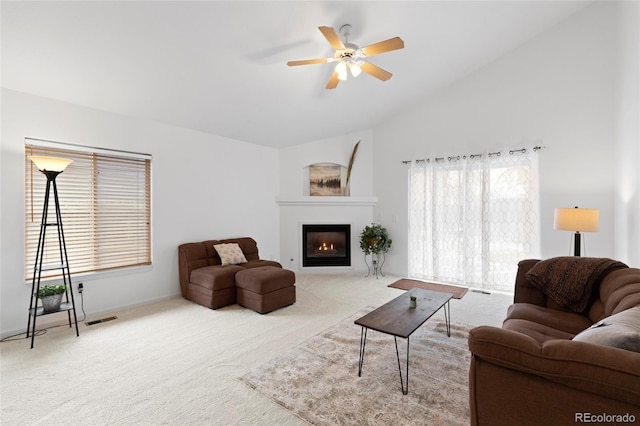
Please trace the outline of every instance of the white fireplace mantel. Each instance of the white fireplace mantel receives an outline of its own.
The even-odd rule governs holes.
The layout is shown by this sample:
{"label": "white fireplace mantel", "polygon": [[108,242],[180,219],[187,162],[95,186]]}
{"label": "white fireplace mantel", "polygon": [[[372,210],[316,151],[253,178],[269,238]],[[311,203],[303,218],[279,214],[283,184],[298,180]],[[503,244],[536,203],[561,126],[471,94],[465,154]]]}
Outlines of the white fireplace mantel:
{"label": "white fireplace mantel", "polygon": [[282,197],[276,197],[276,203],[281,206],[375,206],[378,200],[378,198],[374,196],[311,196],[289,197],[280,196]]}
{"label": "white fireplace mantel", "polygon": [[363,260],[358,257],[352,259],[352,266],[318,267],[303,267],[302,256],[302,228],[304,224],[351,224],[351,253],[357,253],[359,249],[359,241],[357,237],[362,229],[373,221],[373,214],[378,198],[374,196],[290,196],[277,196],[275,200],[280,208],[280,262],[288,269],[300,271],[304,269],[310,269],[323,272],[338,269],[344,269],[358,271],[365,271],[366,266]]}

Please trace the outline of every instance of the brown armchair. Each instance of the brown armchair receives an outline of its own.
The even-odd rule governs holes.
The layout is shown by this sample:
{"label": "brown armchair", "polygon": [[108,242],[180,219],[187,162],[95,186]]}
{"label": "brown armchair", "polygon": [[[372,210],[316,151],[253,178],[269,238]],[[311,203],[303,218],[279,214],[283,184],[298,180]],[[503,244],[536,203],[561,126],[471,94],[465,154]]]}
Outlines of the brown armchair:
{"label": "brown armchair", "polygon": [[[187,243],[178,246],[179,278],[182,296],[187,299],[210,308],[215,309],[236,303],[236,295],[235,276],[237,272],[250,268],[256,268],[266,266],[281,268],[281,264],[275,261],[260,259],[256,240],[248,237],[221,240],[209,240],[201,242]],[[214,245],[225,243],[237,243],[241,249],[247,261],[239,265],[223,265]]]}

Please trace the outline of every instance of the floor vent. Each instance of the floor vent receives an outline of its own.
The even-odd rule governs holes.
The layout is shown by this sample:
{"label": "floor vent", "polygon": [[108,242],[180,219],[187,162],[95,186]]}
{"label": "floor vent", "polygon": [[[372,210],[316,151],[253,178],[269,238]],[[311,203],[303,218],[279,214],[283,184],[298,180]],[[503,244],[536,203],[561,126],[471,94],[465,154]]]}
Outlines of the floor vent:
{"label": "floor vent", "polygon": [[88,327],[89,326],[101,323],[112,321],[117,319],[117,316],[109,316],[111,317],[107,317],[100,319],[96,320],[88,321],[85,323]]}

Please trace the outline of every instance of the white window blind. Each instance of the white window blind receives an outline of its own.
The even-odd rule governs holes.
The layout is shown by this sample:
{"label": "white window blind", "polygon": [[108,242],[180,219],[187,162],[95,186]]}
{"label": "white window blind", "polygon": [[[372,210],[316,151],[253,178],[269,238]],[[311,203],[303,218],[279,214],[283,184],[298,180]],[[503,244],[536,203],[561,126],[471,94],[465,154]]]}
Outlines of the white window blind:
{"label": "white window blind", "polygon": [[[147,155],[122,153],[26,139],[25,147],[25,281],[32,279],[41,221],[47,179],[30,160],[30,156],[49,156],[66,158],[74,161],[56,178],[64,233],[71,275],[151,264],[151,157]],[[47,231],[43,264],[59,262],[58,238],[56,231]],[[53,193],[50,195],[49,217],[55,217]],[[42,271],[42,278],[55,277],[60,271]]]}

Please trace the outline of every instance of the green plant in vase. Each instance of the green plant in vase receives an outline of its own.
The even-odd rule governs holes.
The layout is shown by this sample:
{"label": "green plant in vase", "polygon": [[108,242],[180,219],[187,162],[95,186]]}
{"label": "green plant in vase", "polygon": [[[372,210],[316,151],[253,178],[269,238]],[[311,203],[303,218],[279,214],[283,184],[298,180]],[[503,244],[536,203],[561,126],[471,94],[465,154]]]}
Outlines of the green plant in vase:
{"label": "green plant in vase", "polygon": [[365,226],[360,236],[360,246],[365,255],[385,253],[390,249],[392,242],[387,230],[382,225],[373,223],[371,226]]}
{"label": "green plant in vase", "polygon": [[39,298],[43,298],[47,296],[51,296],[65,293],[66,289],[66,285],[45,285],[41,287],[37,293],[37,297]]}
{"label": "green plant in vase", "polygon": [[410,308],[416,308],[417,304],[417,297],[412,295],[411,297],[410,295]]}
{"label": "green plant in vase", "polygon": [[[360,246],[365,255],[365,263],[367,263],[368,271],[367,277],[373,270],[373,274],[378,278],[378,274],[384,276],[382,273],[382,266],[384,263],[385,257],[385,253],[390,249],[392,241],[388,234],[387,230],[379,224],[374,223],[370,226],[365,226],[360,235]],[[367,261],[367,256],[371,254],[372,265],[370,266]]]}
{"label": "green plant in vase", "polygon": [[48,313],[51,312],[55,312],[59,310],[61,303],[63,294],[65,294],[67,289],[66,285],[48,285],[43,286],[37,291],[36,296],[42,300],[43,308],[44,312]]}

